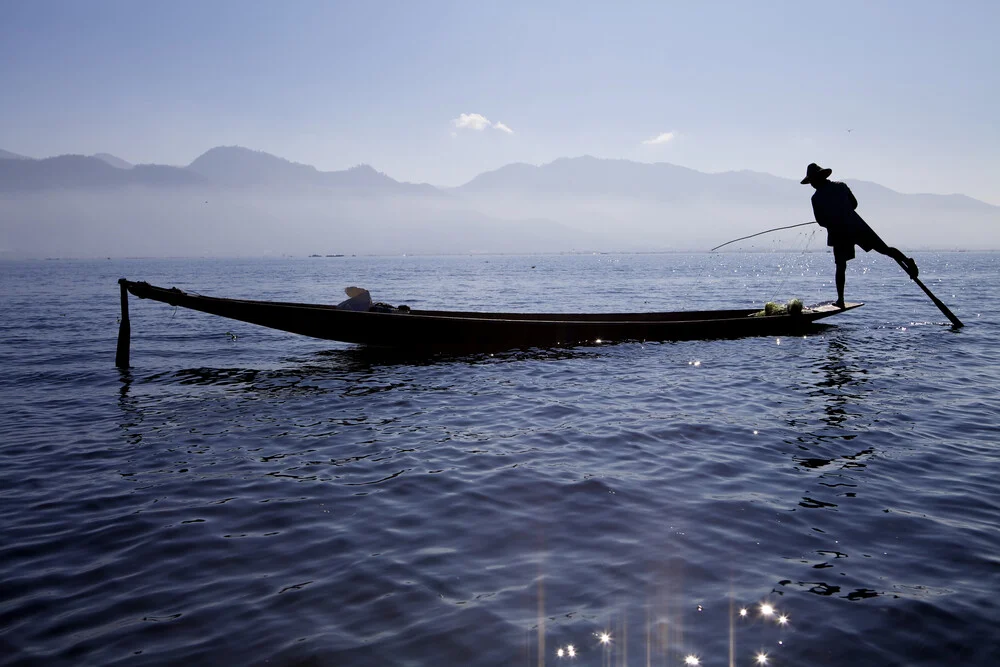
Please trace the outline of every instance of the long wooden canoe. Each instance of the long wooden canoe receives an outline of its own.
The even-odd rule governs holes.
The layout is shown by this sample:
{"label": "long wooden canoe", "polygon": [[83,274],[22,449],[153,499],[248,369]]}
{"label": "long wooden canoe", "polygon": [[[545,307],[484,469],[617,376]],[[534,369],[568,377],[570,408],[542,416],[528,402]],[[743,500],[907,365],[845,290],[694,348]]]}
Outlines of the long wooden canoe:
{"label": "long wooden canoe", "polygon": [[864,305],[850,302],[843,309],[831,304],[809,307],[795,315],[754,316],[758,309],[628,313],[513,313],[412,310],[408,312],[357,312],[330,305],[276,302],[210,297],[123,279],[119,280],[122,294],[122,328],[119,339],[119,359],[128,365],[128,323],[127,294],[262,326],[317,338],[372,346],[415,349],[424,348],[496,349],[526,347],[540,347],[600,342],[681,340],[793,334],[805,332],[817,320]]}

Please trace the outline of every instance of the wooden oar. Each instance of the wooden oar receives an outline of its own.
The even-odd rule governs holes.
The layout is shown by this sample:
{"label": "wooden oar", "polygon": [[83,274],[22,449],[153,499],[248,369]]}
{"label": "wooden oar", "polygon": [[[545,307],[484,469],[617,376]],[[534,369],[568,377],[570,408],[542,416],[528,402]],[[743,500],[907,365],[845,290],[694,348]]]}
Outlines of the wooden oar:
{"label": "wooden oar", "polygon": [[121,310],[121,318],[116,353],[115,364],[117,368],[128,370],[130,363],[130,326],[128,306],[128,299],[127,282],[124,277],[119,280],[120,288]]}
{"label": "wooden oar", "polygon": [[[911,278],[930,298],[940,310],[951,322],[956,329],[965,326],[950,310],[947,306],[930,291],[917,277],[911,276]],[[897,262],[903,270],[909,272],[904,264],[897,259]]]}

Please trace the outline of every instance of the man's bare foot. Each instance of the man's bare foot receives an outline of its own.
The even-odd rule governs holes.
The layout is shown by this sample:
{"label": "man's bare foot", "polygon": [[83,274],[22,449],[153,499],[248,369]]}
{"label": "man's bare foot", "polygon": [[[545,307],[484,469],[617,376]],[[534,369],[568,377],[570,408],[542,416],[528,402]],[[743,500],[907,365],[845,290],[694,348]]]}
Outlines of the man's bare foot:
{"label": "man's bare foot", "polygon": [[844,300],[841,299],[834,302],[835,306],[841,309],[845,309],[845,304]]}

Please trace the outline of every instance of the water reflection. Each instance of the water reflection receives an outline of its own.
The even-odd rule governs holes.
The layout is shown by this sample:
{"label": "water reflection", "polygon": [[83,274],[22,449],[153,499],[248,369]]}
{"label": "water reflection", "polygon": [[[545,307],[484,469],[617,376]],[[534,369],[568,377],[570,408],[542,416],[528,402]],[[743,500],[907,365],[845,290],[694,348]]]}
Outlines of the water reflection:
{"label": "water reflection", "polygon": [[835,596],[852,601],[863,600],[880,596],[879,592],[873,589],[867,588],[857,588],[839,596],[843,587],[820,581],[801,581],[783,580],[778,582],[781,586],[798,588],[812,594],[827,597]]}
{"label": "water reflection", "polygon": [[[818,417],[822,427],[797,436],[794,443],[798,449],[810,453],[806,455],[799,454],[792,457],[796,464],[807,469],[821,469],[840,461],[837,469],[865,467],[863,460],[875,451],[869,447],[845,454],[822,455],[831,446],[854,440],[864,430],[852,428],[852,423],[865,416],[869,410],[867,402],[873,390],[870,386],[867,369],[859,365],[852,354],[846,338],[832,334],[827,340],[826,356],[816,372],[821,376],[807,388],[806,394],[811,401],[819,400],[821,412]],[[803,498],[802,506],[812,508],[836,506],[811,498]]]}
{"label": "water reflection", "polygon": [[[687,611],[646,606],[644,623],[630,633],[628,610],[619,610],[610,614],[616,618],[614,631],[603,628],[588,632],[579,627],[570,637],[562,628],[550,629],[541,634],[541,629],[555,625],[561,620],[558,616],[542,617],[534,629],[540,631],[537,641],[537,664],[545,665],[553,656],[558,664],[578,658],[584,664],[614,665],[639,664],[677,664],[691,666],[706,664],[738,664],[768,664],[772,658],[779,658],[786,638],[794,631],[790,613],[777,607],[775,602],[766,600],[754,604],[755,614],[750,605],[693,605],[700,623],[691,623],[690,606]],[[634,649],[637,639],[643,640],[644,654],[629,656],[630,646]],[[718,630],[729,626],[728,642],[719,642]],[[546,641],[555,645],[549,654],[545,650]]]}
{"label": "water reflection", "polygon": [[[379,376],[391,377],[384,372],[418,367],[465,365],[486,365],[525,362],[574,360],[597,357],[601,352],[584,349],[532,349],[507,351],[499,353],[447,354],[424,355],[359,347],[350,349],[320,351],[305,359],[289,359],[287,365],[271,369],[198,367],[155,373],[145,379],[150,382],[167,382],[182,385],[239,387],[256,392],[282,392],[303,393],[324,392],[322,387],[308,383],[316,381],[345,379],[352,381]],[[391,389],[403,384],[372,387],[355,386],[351,391],[359,395]]]}
{"label": "water reflection", "polygon": [[[870,447],[852,454],[845,454],[828,458],[806,457],[794,456],[793,460],[804,468],[817,469],[825,467],[839,461],[843,464],[838,468],[864,468],[865,466],[863,459],[874,453],[874,449]],[[829,487],[842,486],[854,486],[856,485],[839,483],[829,484],[822,484]],[[843,438],[849,440],[854,436]]]}
{"label": "water reflection", "polygon": [[867,370],[856,365],[852,357],[846,341],[837,336],[830,336],[828,340],[826,360],[820,367],[823,377],[815,384],[816,389],[809,394],[824,399],[824,421],[832,428],[842,428],[852,413],[848,409],[854,404],[862,401],[866,394]]}
{"label": "water reflection", "polygon": [[[859,474],[867,469],[876,452],[870,436],[879,414],[875,385],[861,355],[846,335],[832,334],[827,338],[825,353],[816,365],[811,383],[804,388],[813,415],[811,428],[802,429],[791,442],[799,450],[790,456],[798,470],[809,475],[814,487],[804,491],[794,509],[821,510],[810,516],[810,528],[822,536],[826,547],[815,551],[819,558],[790,558],[818,573],[835,567],[832,561],[838,561],[840,575],[847,575],[846,568],[842,564],[849,555],[840,549],[838,537],[850,529],[849,522],[858,520],[854,513],[847,517],[841,499],[857,498],[856,489],[859,485]],[[780,580],[777,585],[824,597],[836,597],[856,601],[880,595],[877,591],[864,586],[846,590],[840,585],[825,581],[811,580],[806,576]],[[789,615],[773,611],[771,615],[781,627],[788,623]]]}
{"label": "water reflection", "polygon": [[458,363],[471,365],[531,361],[551,361],[590,358],[596,357],[600,354],[599,350],[586,346],[581,346],[570,348],[538,348],[510,349],[492,352],[451,350],[436,351],[431,353],[359,346],[352,348],[317,352],[315,357],[334,362],[343,369],[368,370],[380,367],[403,366],[415,366],[419,367]]}
{"label": "water reflection", "polygon": [[133,446],[140,444],[143,438],[140,428],[144,420],[144,414],[136,397],[129,393],[134,379],[132,373],[129,369],[117,369],[121,385],[119,389],[118,407],[122,414],[121,419],[118,424],[118,429],[124,436],[126,444]]}
{"label": "water reflection", "polygon": [[[477,356],[471,362],[462,359],[429,363],[425,359],[414,362],[386,361],[378,355],[373,359],[357,350],[323,352],[288,364],[288,366],[277,369],[183,369],[156,379],[173,391],[173,385],[217,387],[217,391],[180,391],[184,396],[223,396],[217,403],[221,410],[225,405],[242,402],[243,393],[281,397],[289,392],[317,392],[348,397],[381,397],[383,401],[389,393],[392,400],[405,393],[407,388],[422,385],[426,387],[452,385],[470,363],[496,363],[490,356]],[[268,451],[252,455],[258,463],[292,459],[280,465],[284,469],[271,473],[276,466],[261,467],[254,474],[263,474],[268,480],[278,479],[287,482],[331,482],[339,486],[362,486],[375,492],[378,488],[370,485],[392,486],[412,494],[422,470],[432,466],[423,464],[431,457],[412,457],[414,461],[402,456],[401,442],[383,442],[378,447],[363,447],[357,440],[363,436],[387,440],[397,434],[409,443],[411,440],[430,452],[432,440],[449,428],[436,430],[430,436],[414,428],[426,426],[412,415],[413,408],[406,406],[400,407],[395,402],[383,404],[381,413],[372,407],[377,401],[364,401],[363,412],[353,424],[362,424],[367,414],[372,425],[379,426],[377,416],[403,414],[397,433],[387,433],[378,429],[356,428],[353,443],[344,437],[337,441],[337,451],[306,457],[311,450],[302,448],[301,437],[338,429],[312,426],[295,434],[294,428],[300,424],[298,412],[279,413],[274,431],[292,431],[294,436],[281,444],[278,452],[267,446]],[[644,627],[638,624],[632,628],[632,652],[639,643],[636,638],[645,630],[648,653],[666,657],[656,664],[724,664],[724,648],[718,646],[719,642],[701,641],[705,634],[724,632],[726,619],[734,623],[734,649],[742,665],[761,660],[755,656],[763,655],[766,662],[769,654],[780,665],[781,650],[773,648],[773,639],[779,631],[795,631],[786,609],[778,610],[770,603],[759,608],[757,604],[730,611],[730,619],[714,610],[703,615],[716,614],[715,622],[707,622],[698,617],[702,627],[691,621],[696,614],[678,611],[676,607],[653,614]],[[581,628],[575,624],[573,636],[557,637],[558,628],[556,617],[549,617],[547,625],[550,631],[547,651],[541,631],[538,651],[552,662],[553,651],[563,650],[562,659],[593,665],[599,657],[606,657],[609,664],[628,664],[623,656],[630,642],[625,621],[605,625],[595,636],[595,628]],[[844,362],[846,346],[839,346],[840,363],[824,363],[823,379],[813,386],[820,401],[811,401],[814,406],[837,407],[845,415],[852,410],[852,402],[864,402],[867,393],[850,391],[858,398],[847,398],[843,388],[859,376]],[[844,420],[821,420],[820,429],[813,429],[820,435],[805,441],[813,448],[848,443],[856,435],[844,432],[848,424]],[[261,415],[274,418],[269,409],[278,403],[269,399],[246,410],[233,411],[236,418],[257,429]],[[819,468],[836,462],[841,469],[870,453],[871,449],[821,459],[819,455],[807,457],[817,465],[805,465],[806,468]],[[323,404],[300,421],[316,419],[327,420],[331,424],[338,420],[347,425],[338,412],[345,405],[324,399]],[[498,361],[501,363],[530,358],[572,358],[583,356],[576,352],[570,354],[560,351],[556,357],[549,352],[527,358],[524,353],[503,354]],[[351,478],[337,476],[347,474],[339,468],[371,459],[399,457],[393,463],[384,462],[381,466],[364,467],[355,464]],[[836,504],[817,499],[817,493],[806,492],[799,506],[812,508],[835,508]],[[448,451],[440,456],[453,464],[460,452]],[[445,373],[424,373],[425,367],[445,368]],[[418,522],[413,523],[414,532],[431,530]],[[402,511],[403,503],[394,508],[391,504],[384,505],[387,510]],[[796,624],[803,625],[801,610],[794,616]],[[213,415],[207,421],[214,426],[222,421]],[[858,598],[866,589],[858,589],[849,594]],[[421,367],[421,372],[410,372],[414,364]],[[828,418],[834,412],[816,410]],[[388,480],[400,480],[404,486],[397,486]],[[833,429],[839,429],[842,437],[833,436]],[[240,392],[241,401],[229,400]],[[413,571],[424,567],[418,563],[412,565]],[[651,637],[662,636],[664,640],[658,643]],[[288,580],[294,584],[309,577]],[[290,594],[295,587],[282,589]],[[310,488],[309,493],[323,494]],[[760,649],[766,642],[767,652]],[[810,578],[808,574],[794,578]],[[634,653],[631,664],[637,663]],[[240,533],[258,536],[260,533]],[[611,655],[618,659],[611,663]],[[841,485],[843,482],[823,486]]]}

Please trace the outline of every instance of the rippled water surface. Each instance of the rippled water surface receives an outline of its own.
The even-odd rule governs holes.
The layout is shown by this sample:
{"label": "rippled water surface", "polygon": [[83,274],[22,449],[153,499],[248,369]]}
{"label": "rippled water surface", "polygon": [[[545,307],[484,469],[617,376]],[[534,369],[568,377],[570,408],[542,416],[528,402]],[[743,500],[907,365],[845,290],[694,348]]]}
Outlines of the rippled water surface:
{"label": "rippled water surface", "polygon": [[732,254],[5,262],[0,264],[0,664],[503,665],[752,665],[762,653],[770,665],[1000,665],[1000,502],[997,442],[1000,387],[1000,254],[918,254],[924,281],[969,325],[957,332],[889,259],[864,254],[850,265],[847,298],[868,303],[804,338],[635,343],[451,357],[403,358],[295,336],[131,298],[132,369],[114,369],[119,276],[221,296],[337,303],[346,285],[365,285],[377,300],[426,308],[593,311],[620,311],[747,307],[774,298],[817,302],[833,298],[831,255]]}

